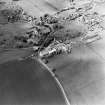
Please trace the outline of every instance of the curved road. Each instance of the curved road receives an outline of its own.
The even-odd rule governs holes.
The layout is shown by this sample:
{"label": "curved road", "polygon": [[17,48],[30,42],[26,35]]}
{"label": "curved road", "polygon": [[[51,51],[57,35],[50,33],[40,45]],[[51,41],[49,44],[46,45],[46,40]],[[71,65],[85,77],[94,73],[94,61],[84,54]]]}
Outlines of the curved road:
{"label": "curved road", "polygon": [[56,82],[49,72],[47,71],[45,67],[41,65],[38,61],[30,59],[26,59],[28,60],[24,60],[20,61],[16,60],[11,61],[1,64],[0,65],[0,105],[66,105],[64,97],[61,90]]}

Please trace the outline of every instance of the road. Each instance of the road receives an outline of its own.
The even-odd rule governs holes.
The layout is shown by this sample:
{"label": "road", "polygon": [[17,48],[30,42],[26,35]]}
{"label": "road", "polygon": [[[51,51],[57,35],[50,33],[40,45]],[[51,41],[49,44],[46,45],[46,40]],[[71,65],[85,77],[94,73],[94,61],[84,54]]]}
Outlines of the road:
{"label": "road", "polygon": [[49,62],[48,66],[56,68],[57,71],[55,73],[58,75],[59,79],[63,85],[67,94],[68,97],[71,103],[71,105],[105,105],[105,56],[104,58],[105,51],[103,46],[105,46],[105,43],[101,41],[100,41],[88,46],[82,45],[74,47],[71,54],[69,55],[61,55],[50,59]]}
{"label": "road", "polygon": [[61,90],[55,80],[44,66],[41,65],[38,61],[30,59],[25,59],[27,60],[20,60],[22,61],[17,60],[9,61],[2,64],[0,64],[0,105],[66,105],[64,97]]}

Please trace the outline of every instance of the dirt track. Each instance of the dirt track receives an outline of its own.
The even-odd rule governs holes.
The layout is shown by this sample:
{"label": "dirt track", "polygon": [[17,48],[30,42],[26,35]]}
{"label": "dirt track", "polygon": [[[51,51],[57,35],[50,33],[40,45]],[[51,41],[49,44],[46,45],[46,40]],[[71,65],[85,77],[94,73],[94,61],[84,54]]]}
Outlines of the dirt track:
{"label": "dirt track", "polygon": [[[79,46],[73,49],[72,54],[68,56],[63,55],[51,59],[49,66],[53,68],[54,67],[57,69],[56,74],[58,75],[64,86],[68,96],[70,100],[72,105],[105,105],[105,42],[104,38],[103,40],[99,41],[98,42],[91,45],[85,46]],[[45,5],[45,4],[42,0],[38,0],[38,2],[36,3],[36,1],[30,0],[31,1],[29,4],[28,0],[25,2],[25,6],[23,2],[27,0],[23,0],[18,3],[18,4],[22,6],[29,14],[38,16],[42,15],[47,12],[50,13],[55,13],[57,10],[58,9],[62,7],[64,5],[60,5],[59,7],[59,2],[57,7],[57,5],[53,6],[49,5]],[[104,4],[101,4],[101,6],[97,6],[97,10],[95,9],[97,12],[104,14],[104,10],[105,12],[104,8],[103,10]],[[7,54],[6,56],[2,56],[2,58],[0,58],[0,62],[1,61],[8,59],[8,53],[5,54]],[[20,57],[20,53],[18,53],[17,52],[16,57]],[[51,2],[52,2],[52,0],[48,0]],[[100,11],[100,7],[102,8]],[[35,3],[37,4],[36,5],[34,5]],[[12,56],[14,55],[9,54]],[[53,4],[55,3],[50,3]],[[22,54],[24,55],[23,52]],[[62,3],[64,3],[63,1]],[[23,28],[22,29],[23,31]]]}
{"label": "dirt track", "polygon": [[[96,52],[94,52],[94,48],[92,51],[91,49],[87,47],[82,45],[77,47],[73,49],[72,54],[68,56],[62,55],[64,56],[59,56],[52,59],[49,64],[50,67],[54,67],[57,69],[56,74],[58,75],[62,82],[64,86],[68,96],[71,102],[71,105],[104,105],[105,103],[105,81],[105,62],[104,57],[98,52],[102,52],[103,50],[99,46],[100,50],[98,49],[97,42],[96,44],[97,44]],[[102,54],[105,52],[105,49],[104,51]],[[103,44],[99,45],[100,46],[102,45]],[[95,46],[95,42],[94,45]]]}

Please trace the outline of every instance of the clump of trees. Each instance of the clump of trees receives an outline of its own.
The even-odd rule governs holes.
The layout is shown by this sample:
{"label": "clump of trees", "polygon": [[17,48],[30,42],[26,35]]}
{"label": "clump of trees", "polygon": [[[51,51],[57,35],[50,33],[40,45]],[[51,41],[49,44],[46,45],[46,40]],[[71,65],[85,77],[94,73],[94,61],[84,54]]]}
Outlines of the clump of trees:
{"label": "clump of trees", "polygon": [[[92,5],[90,4],[87,5],[83,7],[72,7],[63,9],[52,15],[48,14],[45,14],[45,15],[38,18],[31,16],[24,12],[23,9],[17,6],[15,8],[15,6],[2,10],[2,14],[6,17],[7,17],[9,22],[15,22],[21,20],[23,20],[27,22],[30,22],[32,26],[32,28],[25,32],[23,35],[19,36],[15,36],[13,39],[15,40],[15,45],[14,43],[15,48],[22,48],[26,47],[35,46],[39,47],[39,51],[43,50],[56,40],[57,41],[66,45],[66,42],[70,43],[76,39],[77,38],[83,39],[85,37],[86,40],[87,33],[90,31],[93,32],[92,27],[94,27],[97,25],[101,27],[99,23],[100,23],[99,20],[100,19],[97,13],[93,13],[91,14],[88,12],[92,9]],[[83,25],[88,27],[86,31],[81,31],[77,26],[77,30],[75,24],[73,29],[73,23],[79,23]],[[68,16],[61,15],[61,14],[66,11],[71,11],[69,12],[68,12]],[[3,44],[5,42],[4,40]],[[80,41],[82,41],[81,39]]]}
{"label": "clump of trees", "polygon": [[[96,36],[96,34],[100,37],[99,34],[99,32],[96,32],[95,27],[96,27],[103,29],[101,25],[100,24],[101,20],[101,16],[98,13],[94,12],[92,14],[91,10],[93,7],[94,2],[89,1],[91,2],[86,4],[86,5],[79,7],[72,7],[63,9],[60,11],[59,11],[53,15],[46,14],[39,19],[37,20],[36,18],[36,21],[34,25],[35,26],[43,27],[47,27],[51,30],[50,31],[48,34],[47,33],[45,38],[43,33],[42,35],[41,33],[42,40],[44,40],[40,42],[43,42],[39,45],[41,46],[40,49],[46,48],[48,46],[52,43],[53,43],[53,40],[56,40],[60,42],[61,43],[70,42],[71,44],[72,40],[76,42],[75,38],[76,39],[81,39],[78,41],[82,42],[85,38],[86,39],[92,40],[89,42],[92,42],[93,38],[98,39],[100,38],[96,37],[98,38],[94,37],[87,38],[89,33],[94,36]],[[77,24],[81,24],[86,27],[86,31],[85,28],[83,31],[78,29],[79,25],[77,28],[77,30],[74,24],[74,26],[75,28],[71,28],[73,27],[73,23],[76,24],[75,23]],[[70,11],[68,16],[66,17],[63,15],[61,15],[63,11],[64,12],[66,11]],[[85,40],[85,44],[87,41],[88,40]],[[39,32],[40,34],[40,31]]]}
{"label": "clump of trees", "polygon": [[8,8],[10,7],[6,8],[5,7],[2,11],[1,9],[1,14],[6,18],[8,19],[8,22],[14,22],[19,21],[22,17],[23,9],[21,7],[15,6],[17,7],[11,6],[13,7]]}
{"label": "clump of trees", "polygon": [[11,4],[6,4],[2,10],[1,9],[1,13],[4,17],[5,18],[9,19],[8,20],[8,22],[12,23],[20,21],[27,21],[27,22],[31,20],[32,20],[33,17],[29,15],[19,6],[14,3],[9,3]]}

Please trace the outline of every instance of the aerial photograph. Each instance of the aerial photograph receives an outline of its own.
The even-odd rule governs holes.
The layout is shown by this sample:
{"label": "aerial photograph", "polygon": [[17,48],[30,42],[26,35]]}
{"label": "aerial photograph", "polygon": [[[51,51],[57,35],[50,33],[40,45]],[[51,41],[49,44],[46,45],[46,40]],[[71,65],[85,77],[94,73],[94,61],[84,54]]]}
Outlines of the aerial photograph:
{"label": "aerial photograph", "polygon": [[0,0],[0,105],[105,105],[105,35],[105,0]]}

